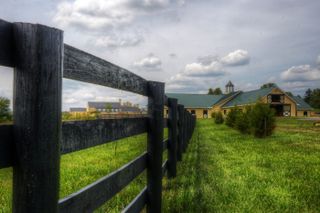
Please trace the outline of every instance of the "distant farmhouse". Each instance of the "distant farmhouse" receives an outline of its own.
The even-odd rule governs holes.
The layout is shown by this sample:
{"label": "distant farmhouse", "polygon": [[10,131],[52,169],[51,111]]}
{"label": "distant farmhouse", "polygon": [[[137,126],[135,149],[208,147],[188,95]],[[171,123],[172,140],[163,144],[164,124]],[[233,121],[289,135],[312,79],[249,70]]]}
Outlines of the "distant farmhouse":
{"label": "distant farmhouse", "polygon": [[301,98],[297,96],[290,96],[278,87],[277,86],[249,91],[244,92],[242,91],[234,91],[234,86],[230,80],[226,86],[226,93],[221,95],[192,94],[174,93],[166,93],[167,97],[174,98],[178,98],[178,103],[184,105],[187,110],[198,118],[211,118],[211,114],[214,112],[221,112],[225,115],[233,108],[237,107],[240,110],[244,110],[246,106],[253,105],[258,102],[266,103],[270,104],[271,107],[275,109],[277,116],[313,116],[314,114],[313,108],[309,105]]}
{"label": "distant farmhouse", "polygon": [[145,112],[144,111],[140,109],[138,104],[133,104],[129,102],[123,102],[123,104],[120,98],[119,102],[88,102],[87,108],[83,108],[79,107],[75,108],[70,108],[70,113],[75,114],[98,112],[100,113],[101,117],[107,116],[110,115],[137,115],[142,114]]}

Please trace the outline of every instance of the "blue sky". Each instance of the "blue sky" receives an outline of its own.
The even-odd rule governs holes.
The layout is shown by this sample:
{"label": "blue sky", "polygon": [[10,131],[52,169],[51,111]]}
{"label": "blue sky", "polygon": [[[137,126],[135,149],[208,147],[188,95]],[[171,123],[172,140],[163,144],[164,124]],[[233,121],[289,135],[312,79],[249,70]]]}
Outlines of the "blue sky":
{"label": "blue sky", "polygon": [[[320,86],[320,26],[318,22],[320,18],[320,1],[314,0],[305,1],[279,0],[261,1],[237,0],[231,1],[203,0],[90,0],[47,1],[33,0],[26,1],[18,0],[1,2],[0,13],[2,19],[14,22],[24,22],[39,23],[63,29],[65,42],[78,48],[82,49],[125,68],[147,79],[166,82],[166,91],[171,92],[205,93],[209,87],[223,87],[229,79],[234,83],[237,90],[249,90],[258,88],[262,84],[268,82],[275,82],[282,88],[295,94],[303,94],[306,89]],[[126,92],[121,92],[107,88],[64,80],[63,89],[63,109],[67,110],[70,107],[85,106],[87,101],[119,100],[119,98],[142,104],[146,104],[146,99]],[[0,66],[0,95],[12,98],[12,70]]]}

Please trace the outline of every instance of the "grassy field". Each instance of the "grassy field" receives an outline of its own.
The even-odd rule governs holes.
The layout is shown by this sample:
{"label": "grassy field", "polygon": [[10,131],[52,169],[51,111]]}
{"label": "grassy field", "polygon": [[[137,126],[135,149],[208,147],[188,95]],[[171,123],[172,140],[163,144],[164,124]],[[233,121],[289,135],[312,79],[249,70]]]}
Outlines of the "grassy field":
{"label": "grassy field", "polygon": [[[183,157],[183,162],[179,163],[178,170],[178,178],[171,180],[164,179],[163,207],[165,212],[320,212],[320,148],[319,127],[313,127],[311,121],[302,121],[294,119],[278,119],[276,132],[272,137],[265,139],[256,139],[248,135],[242,135],[235,130],[229,128],[224,125],[215,125],[212,120],[199,120],[187,153]],[[146,135],[141,135],[122,140],[117,143],[111,143],[63,156],[61,160],[61,184],[60,197],[63,197],[102,177],[141,154],[146,148]],[[130,202],[145,185],[145,174],[142,175],[110,201],[96,212],[118,212]],[[11,206],[11,183],[12,173],[11,169],[1,169],[0,174],[0,212],[10,212]]]}
{"label": "grassy field", "polygon": [[320,128],[313,127],[311,121],[302,121],[294,119],[280,119],[276,122],[278,126],[274,135],[266,139],[257,139],[247,135],[241,135],[235,130],[229,128],[224,125],[215,125],[211,120],[202,120],[197,123],[197,128],[187,154],[179,166],[179,177],[166,185],[165,212],[172,212],[320,212],[320,140],[319,136]]}

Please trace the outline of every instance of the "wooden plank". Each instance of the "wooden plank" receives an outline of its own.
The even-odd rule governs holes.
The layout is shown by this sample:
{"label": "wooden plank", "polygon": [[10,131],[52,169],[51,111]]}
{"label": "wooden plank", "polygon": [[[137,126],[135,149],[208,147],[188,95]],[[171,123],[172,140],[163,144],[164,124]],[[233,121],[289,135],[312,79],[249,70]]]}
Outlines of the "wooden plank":
{"label": "wooden plank", "polygon": [[148,158],[147,181],[148,194],[147,213],[161,213],[162,191],[162,169],[163,143],[163,131],[164,133],[163,124],[163,120],[164,104],[163,100],[164,92],[164,83],[150,81],[148,84],[148,104],[149,120],[148,143],[147,142]]}
{"label": "wooden plank", "polygon": [[162,165],[162,176],[165,176],[166,173],[168,168],[168,160],[166,160]]}
{"label": "wooden plank", "polygon": [[166,118],[163,119],[163,124],[164,128],[168,128],[168,119]]}
{"label": "wooden plank", "polygon": [[122,209],[122,213],[140,213],[143,209],[147,201],[147,187],[145,187],[136,197],[123,211]]}
{"label": "wooden plank", "polygon": [[4,66],[13,67],[14,67],[14,55],[13,28],[13,24],[0,19],[0,65]]}
{"label": "wooden plank", "polygon": [[168,99],[169,109],[169,131],[168,158],[168,177],[171,178],[175,177],[176,175],[177,154],[177,99],[170,98]]}
{"label": "wooden plank", "polygon": [[178,137],[177,154],[177,160],[180,161],[182,160],[183,141],[183,116],[184,106],[179,104],[178,105],[178,119],[179,117],[178,124]]}
{"label": "wooden plank", "polygon": [[80,50],[66,44],[64,46],[64,78],[68,78],[71,79],[100,85],[122,90],[128,91],[147,96],[147,81],[141,77],[120,67],[102,59]]}
{"label": "wooden plank", "polygon": [[44,211],[49,212],[57,212],[57,208],[59,189],[59,184],[60,158],[59,149],[61,130],[61,112],[63,56],[63,31],[37,24],[19,23],[13,23],[15,49],[20,50],[15,52],[14,91],[13,103],[14,119],[14,134],[15,154],[17,157],[17,161],[13,168],[13,212],[31,212],[35,213]]}
{"label": "wooden plank", "polygon": [[14,158],[13,153],[13,126],[11,125],[0,125],[0,168],[10,167],[13,166]]}
{"label": "wooden plank", "polygon": [[124,188],[134,179],[144,171],[147,165],[147,153],[145,152],[140,156],[122,167],[106,176],[76,192],[67,197],[60,200],[59,203],[59,213],[78,212],[91,212],[101,206]]}
{"label": "wooden plank", "polygon": [[147,131],[147,118],[143,117],[141,118],[135,118],[113,119],[85,120],[87,121],[71,121],[63,122],[62,127],[62,135],[61,154],[64,154],[79,150],[84,149],[116,140],[127,137],[137,135],[143,133]]}
{"label": "wooden plank", "polygon": [[163,145],[163,151],[167,150],[168,149],[168,145],[169,141],[168,139],[166,140],[164,140]]}

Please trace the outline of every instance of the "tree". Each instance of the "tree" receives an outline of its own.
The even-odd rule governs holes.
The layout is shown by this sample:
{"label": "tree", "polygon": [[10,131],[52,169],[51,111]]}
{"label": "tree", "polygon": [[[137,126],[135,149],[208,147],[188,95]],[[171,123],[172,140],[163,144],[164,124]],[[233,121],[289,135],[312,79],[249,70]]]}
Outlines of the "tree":
{"label": "tree", "polygon": [[10,100],[4,97],[0,97],[0,122],[10,121],[12,120],[12,116],[10,110]]}
{"label": "tree", "polygon": [[230,127],[235,127],[235,122],[237,118],[239,111],[240,110],[236,107],[237,108],[232,108],[227,115],[225,120],[225,124]]}
{"label": "tree", "polygon": [[250,123],[254,136],[257,137],[261,138],[266,137],[272,135],[273,131],[275,127],[275,112],[268,104],[258,103],[252,108],[252,109],[250,113]]}
{"label": "tree", "polygon": [[222,113],[220,111],[216,113],[215,112],[214,122],[217,124],[221,124],[225,121],[224,120]]}
{"label": "tree", "polygon": [[112,104],[108,103],[107,103],[105,107],[106,111],[109,112],[112,110]]}
{"label": "tree", "polygon": [[213,90],[213,95],[221,95],[222,94],[222,90],[218,87],[219,88],[215,88],[214,92]]}
{"label": "tree", "polygon": [[315,108],[319,109],[320,107],[320,89],[318,88],[316,89],[314,89],[311,94],[310,101],[311,102],[309,102],[312,107]]}
{"label": "tree", "polygon": [[304,97],[304,101],[308,103],[310,103],[311,95],[312,95],[312,91],[310,88],[306,90]]}
{"label": "tree", "polygon": [[213,90],[212,88],[209,88],[208,93],[208,95],[221,95],[222,94],[222,90],[218,87]]}
{"label": "tree", "polygon": [[208,93],[208,95],[213,95],[213,89],[211,88],[209,88]]}
{"label": "tree", "polygon": [[274,83],[265,83],[267,84],[263,84],[260,88],[261,89],[274,87],[278,86]]}

